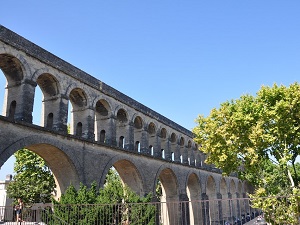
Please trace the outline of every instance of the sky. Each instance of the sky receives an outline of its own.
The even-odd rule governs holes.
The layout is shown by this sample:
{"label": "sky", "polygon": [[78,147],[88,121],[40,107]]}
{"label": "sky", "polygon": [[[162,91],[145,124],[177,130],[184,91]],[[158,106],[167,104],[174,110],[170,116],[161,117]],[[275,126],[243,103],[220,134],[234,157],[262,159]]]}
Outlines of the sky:
{"label": "sky", "polygon": [[[0,24],[11,30],[134,99],[190,130],[196,126],[195,120],[200,113],[206,117],[213,108],[218,108],[221,103],[248,94],[255,95],[262,85],[271,86],[275,83],[287,86],[295,82],[299,82],[300,74],[300,0],[283,1],[275,0],[209,0],[118,0],[60,1],[56,0],[46,1],[30,0],[26,1],[1,1]],[[0,170],[0,180],[4,179],[6,174],[12,173],[13,159],[9,159]],[[0,103],[2,106],[5,82],[5,78],[3,74],[0,78]]]}

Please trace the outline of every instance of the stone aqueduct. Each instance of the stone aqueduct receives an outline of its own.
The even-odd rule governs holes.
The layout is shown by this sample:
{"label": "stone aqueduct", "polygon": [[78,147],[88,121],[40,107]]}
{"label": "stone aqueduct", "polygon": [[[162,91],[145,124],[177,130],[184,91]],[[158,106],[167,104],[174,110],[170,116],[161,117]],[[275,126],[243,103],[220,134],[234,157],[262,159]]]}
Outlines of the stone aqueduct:
{"label": "stone aqueduct", "polygon": [[[235,177],[222,177],[220,171],[204,163],[205,157],[194,142],[192,132],[186,129],[75,67],[4,27],[0,25],[0,68],[5,76],[0,79],[6,79],[6,84],[3,114],[0,118],[0,167],[19,149],[25,147],[36,153],[46,160],[54,174],[58,189],[58,195],[66,190],[67,186],[71,183],[78,187],[80,182],[89,185],[93,181],[97,181],[100,188],[104,183],[105,177],[111,166],[115,167],[124,182],[140,195],[155,191],[157,180],[161,181],[163,192],[162,202],[210,199],[223,199],[245,197],[250,188],[246,183],[239,180]],[[38,84],[43,94],[42,112],[42,124],[39,126],[32,124],[32,115],[35,98],[35,90]],[[69,104],[72,104],[72,111],[71,134],[67,134],[67,124]],[[234,210],[241,211],[242,206],[236,202],[230,207]],[[223,208],[223,213],[228,213],[228,207]]]}

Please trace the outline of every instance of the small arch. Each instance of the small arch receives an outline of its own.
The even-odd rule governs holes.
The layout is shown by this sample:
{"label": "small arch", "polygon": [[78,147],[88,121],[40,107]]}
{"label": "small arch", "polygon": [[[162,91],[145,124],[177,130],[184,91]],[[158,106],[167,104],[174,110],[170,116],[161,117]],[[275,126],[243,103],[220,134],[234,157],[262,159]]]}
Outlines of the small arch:
{"label": "small arch", "polygon": [[47,128],[52,129],[53,125],[53,113],[49,113],[47,117],[47,121],[46,126]]}
{"label": "small arch", "polygon": [[190,139],[188,142],[188,146],[186,147],[191,148],[192,147],[192,143]]}
{"label": "small arch", "polygon": [[95,108],[95,110],[100,116],[105,117],[109,115],[110,107],[107,101],[103,99],[102,99],[98,101],[97,102]]}
{"label": "small arch", "polygon": [[17,103],[15,102],[17,101],[13,100],[10,105],[9,111],[9,115],[7,116],[11,119],[14,119],[16,108]]}
{"label": "small arch", "polygon": [[21,62],[15,57],[11,55],[7,54],[0,54],[0,67],[6,77],[8,84],[8,86],[15,84],[23,80],[24,74],[23,76],[23,71]]}
{"label": "small arch", "polygon": [[70,100],[72,104],[73,108],[73,110],[78,110],[80,108],[87,106],[87,96],[83,90],[79,88],[74,88],[70,93]]}
{"label": "small arch", "polygon": [[119,146],[120,148],[124,148],[125,146],[125,140],[124,136],[120,136],[119,141]]}
{"label": "small arch", "polygon": [[117,121],[121,123],[126,123],[128,120],[126,111],[123,109],[119,109],[117,113]]}
{"label": "small arch", "polygon": [[152,145],[151,146],[150,144],[149,149],[151,156],[155,155],[154,154],[154,149]]}
{"label": "small arch", "polygon": [[173,133],[172,132],[170,140],[172,144],[173,143],[176,143],[176,135],[177,134]]}
{"label": "small arch", "polygon": [[161,149],[161,153],[162,159],[165,159],[165,150],[163,149]]}
{"label": "small arch", "polygon": [[162,139],[166,139],[167,135],[167,132],[165,128],[162,128],[160,134],[160,135]]}
{"label": "small arch", "polygon": [[135,151],[140,153],[140,143],[141,142],[137,141],[135,143]]}
{"label": "small arch", "polygon": [[82,135],[82,123],[80,122],[78,122],[76,126],[76,134],[74,135],[81,137]]}
{"label": "small arch", "polygon": [[51,97],[55,96],[59,93],[59,89],[58,82],[54,76],[48,73],[43,73],[45,74],[41,74],[38,78],[37,81],[36,81],[42,92],[44,96],[44,99],[47,99]]}
{"label": "small arch", "polygon": [[100,138],[99,140],[101,143],[105,143],[106,139],[106,131],[105,130],[101,130],[100,133]]}
{"label": "small arch", "polygon": [[134,120],[134,127],[137,129],[142,129],[143,125],[143,122],[140,116],[137,116]]}
{"label": "small arch", "polygon": [[180,141],[179,143],[181,147],[183,147],[185,142],[183,136],[182,138],[181,136]]}
{"label": "small arch", "polygon": [[155,134],[156,130],[155,124],[152,122],[151,122],[148,127],[148,133],[151,135]]}

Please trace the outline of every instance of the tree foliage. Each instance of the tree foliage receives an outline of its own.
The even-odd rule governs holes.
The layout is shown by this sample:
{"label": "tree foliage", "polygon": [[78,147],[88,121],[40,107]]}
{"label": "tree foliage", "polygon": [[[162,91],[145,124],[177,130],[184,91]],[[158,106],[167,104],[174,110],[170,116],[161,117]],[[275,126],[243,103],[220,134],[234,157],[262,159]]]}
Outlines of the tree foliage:
{"label": "tree foliage", "polygon": [[[195,134],[195,141],[199,144],[200,148],[207,156],[206,162],[212,164],[221,169],[227,175],[233,172],[238,172],[241,179],[245,179],[249,181],[262,193],[262,189],[266,195],[285,195],[297,192],[299,180],[297,171],[295,161],[300,152],[300,87],[298,83],[294,83],[288,87],[274,84],[272,87],[264,86],[258,91],[256,96],[244,95],[236,100],[227,101],[221,104],[220,108],[211,110],[209,116],[205,117],[201,115],[196,119],[198,125],[192,130]],[[257,192],[257,196],[261,195]]]}
{"label": "tree foliage", "polygon": [[51,171],[42,158],[36,154],[26,149],[21,149],[14,154],[16,159],[15,163],[14,168],[15,175],[12,182],[10,182],[7,188],[8,197],[16,199],[20,196],[26,204],[29,204],[43,202],[51,202],[51,198],[52,194],[55,189],[55,182]]}
{"label": "tree foliage", "polygon": [[155,216],[155,207],[151,205],[135,204],[130,203],[146,203],[151,201],[153,195],[149,194],[145,197],[142,197],[133,192],[127,185],[123,185],[118,173],[113,169],[111,169],[106,178],[106,182],[103,188],[97,191],[97,186],[94,181],[89,188],[81,183],[77,191],[74,186],[70,185],[66,191],[61,197],[59,201],[55,201],[54,204],[55,209],[54,211],[55,215],[51,215],[51,220],[54,224],[58,221],[64,221],[70,224],[113,224],[128,221],[133,221],[129,224],[154,224]]}

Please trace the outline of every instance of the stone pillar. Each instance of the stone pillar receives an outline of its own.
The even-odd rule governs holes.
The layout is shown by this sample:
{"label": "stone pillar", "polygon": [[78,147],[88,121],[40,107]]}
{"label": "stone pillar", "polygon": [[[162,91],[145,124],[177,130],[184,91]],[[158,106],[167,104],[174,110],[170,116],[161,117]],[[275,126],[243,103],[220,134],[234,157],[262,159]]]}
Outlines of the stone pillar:
{"label": "stone pillar", "polygon": [[141,147],[141,153],[144,154],[150,155],[151,153],[150,154],[149,143],[149,134],[147,130],[147,128],[144,128],[142,131],[141,144],[140,149]]}
{"label": "stone pillar", "polygon": [[156,142],[154,146],[153,145],[154,149],[154,155],[152,155],[156,158],[162,158],[161,145],[161,136],[160,138],[159,133],[156,133],[156,137],[154,138],[156,138]]}
{"label": "stone pillar", "polygon": [[190,211],[189,204],[189,199],[187,195],[188,194],[180,194],[179,197],[180,207],[179,212],[180,210],[180,224],[185,225],[190,225],[190,214],[189,209]]}
{"label": "stone pillar", "polygon": [[236,202],[236,214],[239,219],[241,218],[241,208],[240,201],[239,197],[240,199],[240,195],[237,191],[236,195],[236,199],[237,197]]}
{"label": "stone pillar", "polygon": [[69,132],[68,131],[67,125],[68,117],[68,108],[69,100],[67,96],[63,95],[62,95],[59,100],[59,108],[57,113],[57,117],[54,117],[53,129],[58,130],[56,131],[61,131],[65,133]]}
{"label": "stone pillar", "polygon": [[165,151],[165,160],[170,161],[172,161],[172,158],[170,145],[170,141],[168,138],[166,141],[166,149],[164,149]]}
{"label": "stone pillar", "polygon": [[86,110],[88,115],[86,121],[85,133],[84,131],[85,138],[86,138],[93,141],[95,140],[95,111],[93,109],[89,108],[87,109]]}
{"label": "stone pillar", "polygon": [[174,162],[179,163],[181,163],[180,154],[181,156],[180,151],[180,146],[176,143],[172,143],[172,150],[174,150]]}
{"label": "stone pillar", "polygon": [[116,133],[116,117],[112,115],[109,119],[109,123],[108,121],[109,127],[107,131],[106,138],[106,143],[113,146],[117,146]]}
{"label": "stone pillar", "polygon": [[222,224],[223,224],[224,220],[223,222],[223,217],[222,202],[222,195],[221,193],[217,193],[217,199],[221,200],[219,201],[218,202],[216,210],[218,214],[219,223]]}
{"label": "stone pillar", "polygon": [[30,80],[25,79],[22,83],[16,84],[12,86],[8,86],[5,94],[5,98],[7,103],[5,109],[5,116],[10,117],[15,120],[29,122],[27,123],[32,123],[32,116],[34,100],[36,83]]}
{"label": "stone pillar", "polygon": [[209,205],[209,201],[208,201],[209,199],[207,194],[206,193],[202,193],[201,197],[202,199],[202,209],[203,221],[203,225],[210,225],[210,215],[209,210],[210,212]]}
{"label": "stone pillar", "polygon": [[130,124],[126,125],[125,129],[127,130],[125,138],[125,149],[129,151],[134,151],[134,123],[130,122],[128,123]]}
{"label": "stone pillar", "polygon": [[185,146],[181,146],[183,147],[180,147],[180,151],[182,156],[182,160],[183,158],[182,163],[185,165],[189,165],[188,156],[187,148]]}
{"label": "stone pillar", "polygon": [[187,149],[189,156],[190,154],[190,166],[191,166],[195,167],[196,165],[195,160],[195,156],[194,151],[190,148]]}
{"label": "stone pillar", "polygon": [[230,212],[230,218],[234,217],[233,216],[233,214],[234,208],[233,210],[234,206],[232,200],[232,194],[230,193],[228,193],[228,197],[229,201],[228,201]]}

